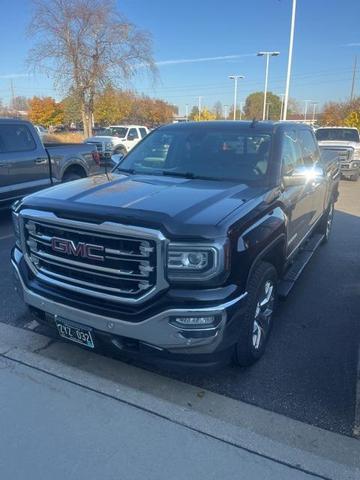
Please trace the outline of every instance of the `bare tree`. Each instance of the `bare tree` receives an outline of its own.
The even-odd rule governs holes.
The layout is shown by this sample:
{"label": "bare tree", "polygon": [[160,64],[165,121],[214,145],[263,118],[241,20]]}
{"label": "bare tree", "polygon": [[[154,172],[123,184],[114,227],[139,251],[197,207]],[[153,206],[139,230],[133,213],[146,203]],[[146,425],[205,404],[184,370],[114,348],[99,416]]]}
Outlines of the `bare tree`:
{"label": "bare tree", "polygon": [[138,71],[145,68],[155,74],[156,70],[152,55],[152,43],[150,34],[137,28],[118,12],[115,1],[111,0],[32,0],[34,8],[29,30],[31,35],[37,42],[29,54],[28,61],[30,66],[44,71],[54,79],[56,86],[76,95],[80,103],[85,136],[92,136],[92,119],[95,95],[107,85],[120,83],[131,77]]}

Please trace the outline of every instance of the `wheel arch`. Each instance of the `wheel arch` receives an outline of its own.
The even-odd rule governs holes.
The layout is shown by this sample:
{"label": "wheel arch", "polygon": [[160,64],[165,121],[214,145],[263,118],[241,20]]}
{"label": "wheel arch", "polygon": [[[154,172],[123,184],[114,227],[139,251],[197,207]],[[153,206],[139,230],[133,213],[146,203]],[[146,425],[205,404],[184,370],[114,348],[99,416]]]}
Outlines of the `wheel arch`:
{"label": "wheel arch", "polygon": [[273,240],[255,257],[250,266],[247,277],[246,281],[246,285],[248,285],[249,280],[256,267],[258,266],[260,262],[267,262],[274,266],[276,270],[279,278],[283,273],[286,261],[286,237],[285,233],[282,233]]}
{"label": "wheel arch", "polygon": [[63,181],[67,174],[68,175],[72,173],[78,174],[79,175],[83,178],[87,176],[87,172],[83,165],[80,165],[82,164],[75,162],[77,163],[71,163],[67,165],[64,169],[62,176],[62,179]]}

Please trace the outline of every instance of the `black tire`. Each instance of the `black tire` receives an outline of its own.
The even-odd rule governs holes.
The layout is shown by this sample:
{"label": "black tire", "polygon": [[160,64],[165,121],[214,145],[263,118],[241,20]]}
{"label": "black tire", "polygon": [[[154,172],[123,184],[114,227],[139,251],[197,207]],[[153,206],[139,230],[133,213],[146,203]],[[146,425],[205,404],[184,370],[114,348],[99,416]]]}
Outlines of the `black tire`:
{"label": "black tire", "polygon": [[63,177],[63,182],[68,182],[76,180],[83,178],[83,176],[78,173],[72,172],[68,172],[70,173],[65,173]]}
{"label": "black tire", "polygon": [[318,229],[318,233],[319,233],[325,236],[324,237],[322,241],[323,244],[327,243],[329,240],[332,229],[334,213],[334,203],[332,200],[324,215],[320,222]]}
{"label": "black tire", "polygon": [[[241,334],[235,347],[234,363],[241,366],[250,366],[260,359],[265,350],[267,342],[271,332],[273,320],[273,314],[276,307],[277,295],[277,272],[272,264],[265,262],[261,262],[255,268],[249,280],[247,289],[248,293],[246,312],[239,326]],[[267,298],[267,303],[261,306],[264,302]]]}
{"label": "black tire", "polygon": [[359,173],[355,174],[350,176],[350,180],[354,182],[358,181],[359,177]]}

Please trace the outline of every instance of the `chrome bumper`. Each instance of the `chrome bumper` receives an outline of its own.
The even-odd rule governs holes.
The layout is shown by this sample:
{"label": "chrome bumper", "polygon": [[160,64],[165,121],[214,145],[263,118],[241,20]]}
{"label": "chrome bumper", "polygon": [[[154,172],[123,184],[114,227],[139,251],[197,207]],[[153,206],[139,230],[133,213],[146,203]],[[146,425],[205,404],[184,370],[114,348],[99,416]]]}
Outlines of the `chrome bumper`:
{"label": "chrome bumper", "polygon": [[[28,289],[23,280],[16,262],[12,258],[12,263],[14,270],[14,286],[26,304],[45,312],[54,318],[58,317],[79,323],[111,335],[126,337],[138,340],[158,350],[166,350],[173,353],[195,354],[199,353],[213,353],[221,343],[223,339],[227,321],[227,309],[242,301],[247,296],[247,292],[225,303],[209,308],[183,309],[173,309],[165,310],[139,323],[131,323],[85,311],[52,301]],[[169,318],[175,316],[205,315],[212,314],[221,316],[221,322],[216,326],[206,330],[208,336],[197,338],[189,338],[184,336],[181,329],[169,323]]]}

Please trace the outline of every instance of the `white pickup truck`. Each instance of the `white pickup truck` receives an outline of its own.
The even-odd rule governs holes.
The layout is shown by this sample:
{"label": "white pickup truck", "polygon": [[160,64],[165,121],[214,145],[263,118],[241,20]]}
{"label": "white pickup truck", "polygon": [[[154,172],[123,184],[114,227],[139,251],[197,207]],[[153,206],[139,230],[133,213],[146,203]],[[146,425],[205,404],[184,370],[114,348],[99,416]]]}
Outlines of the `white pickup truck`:
{"label": "white pickup truck", "polygon": [[136,125],[112,125],[102,131],[104,132],[100,135],[92,136],[85,140],[85,143],[95,145],[97,150],[101,156],[103,160],[110,159],[113,154],[119,154],[124,155],[130,151],[137,143],[149,133],[148,127]]}
{"label": "white pickup truck", "polygon": [[319,146],[322,151],[326,150],[330,150],[338,153],[339,163],[340,161],[341,176],[349,179],[353,181],[357,181],[360,175],[360,138],[358,128],[348,127],[322,127],[317,129],[315,133]]}

